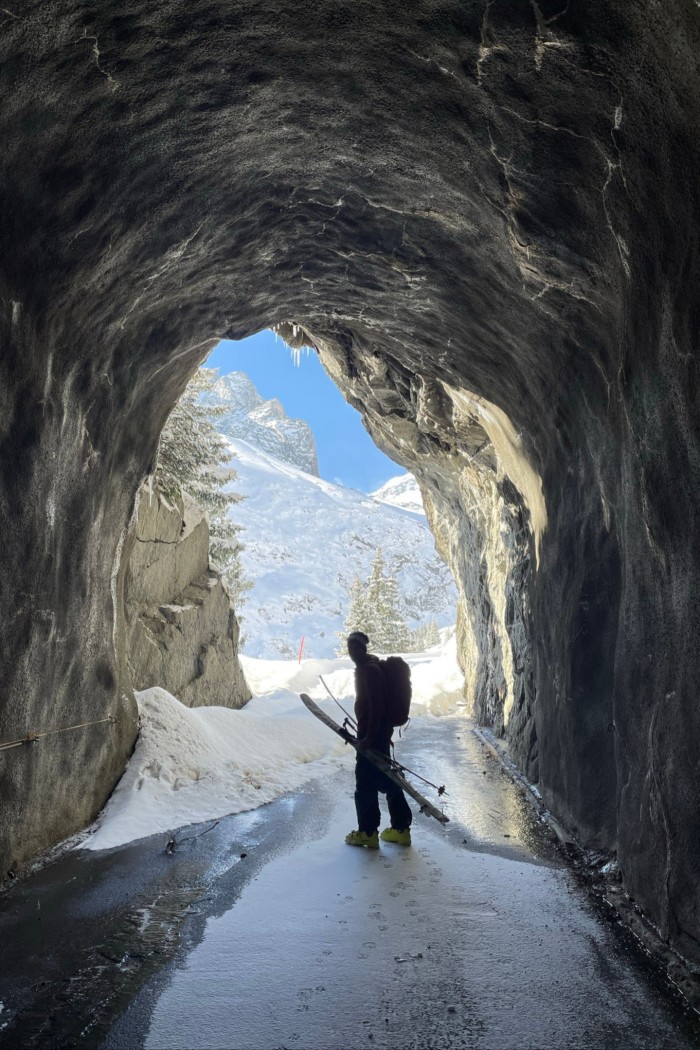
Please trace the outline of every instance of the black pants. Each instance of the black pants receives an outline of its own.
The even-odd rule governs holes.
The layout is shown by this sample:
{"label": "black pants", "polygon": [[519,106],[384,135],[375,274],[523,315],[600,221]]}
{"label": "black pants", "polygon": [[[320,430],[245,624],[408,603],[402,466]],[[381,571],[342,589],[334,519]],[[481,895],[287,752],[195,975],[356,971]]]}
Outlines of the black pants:
{"label": "black pants", "polygon": [[358,753],[356,765],[356,780],[355,801],[359,831],[370,834],[379,828],[381,818],[377,793],[382,792],[386,797],[392,827],[398,830],[404,830],[410,827],[412,819],[412,813],[401,788],[392,781],[376,766],[362,755]]}

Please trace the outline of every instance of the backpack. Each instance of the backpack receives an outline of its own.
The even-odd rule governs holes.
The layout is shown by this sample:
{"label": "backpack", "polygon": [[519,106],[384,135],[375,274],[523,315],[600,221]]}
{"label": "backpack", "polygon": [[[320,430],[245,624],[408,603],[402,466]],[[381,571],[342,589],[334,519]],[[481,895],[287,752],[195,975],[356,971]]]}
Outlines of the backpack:
{"label": "backpack", "polygon": [[386,688],[386,707],[388,719],[393,727],[400,727],[408,723],[412,693],[410,666],[399,656],[390,656],[379,661],[384,677]]}

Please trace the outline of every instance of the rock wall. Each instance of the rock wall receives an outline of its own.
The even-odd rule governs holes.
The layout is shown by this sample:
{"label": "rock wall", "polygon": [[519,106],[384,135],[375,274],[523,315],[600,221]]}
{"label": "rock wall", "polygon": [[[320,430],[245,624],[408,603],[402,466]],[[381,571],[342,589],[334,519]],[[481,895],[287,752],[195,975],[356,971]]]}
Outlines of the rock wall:
{"label": "rock wall", "polygon": [[219,574],[209,566],[209,530],[206,516],[199,506],[186,496],[171,500],[145,482],[140,491],[134,530],[135,535],[126,576],[126,654],[132,685],[137,690],[160,685],[188,706],[214,705],[238,708],[244,705],[251,695],[238,659],[239,626],[226,589]]}
{"label": "rock wall", "polygon": [[477,711],[510,734],[515,752],[554,810],[586,839],[616,850],[627,886],[673,944],[700,961],[698,782],[700,577],[700,454],[698,390],[700,171],[700,8],[689,0],[596,0],[583,4],[423,0],[403,5],[162,0],[160,4],[28,0],[1,13],[0,304],[0,456],[2,741],[57,721],[68,726],[110,712],[117,721],[2,754],[3,870],[87,819],[117,777],[135,733],[119,602],[126,532],[139,482],[151,471],[160,427],[193,370],[218,336],[236,338],[287,319],[305,329],[378,440],[421,478],[434,526],[461,582],[463,657]]}

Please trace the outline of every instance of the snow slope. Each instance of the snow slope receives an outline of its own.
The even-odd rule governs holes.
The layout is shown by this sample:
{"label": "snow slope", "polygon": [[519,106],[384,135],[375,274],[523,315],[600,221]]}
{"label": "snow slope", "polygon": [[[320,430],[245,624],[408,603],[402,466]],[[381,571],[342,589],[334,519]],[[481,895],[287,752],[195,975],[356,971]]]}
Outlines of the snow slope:
{"label": "snow slope", "polygon": [[241,611],[245,655],[260,657],[296,656],[303,635],[306,656],[330,659],[335,653],[347,610],[349,586],[356,575],[367,578],[377,549],[381,545],[388,573],[396,577],[405,600],[405,615],[410,627],[434,618],[441,628],[454,622],[457,594],[448,569],[438,555],[424,516],[352,489],[328,482],[280,460],[244,440],[231,441],[232,465],[239,474],[232,487],[247,498],[231,509],[232,518],[243,527],[241,538],[245,548],[242,554],[243,571],[255,584]]}
{"label": "snow slope", "polygon": [[[241,711],[215,707],[187,708],[164,690],[156,687],[137,693],[141,727],[136,747],[123,776],[81,848],[108,849],[139,838],[234,813],[253,810],[308,781],[346,767],[350,778],[355,753],[304,708],[297,694],[305,690],[332,715],[340,713],[324,691],[318,676],[322,674],[333,693],[348,711],[353,705],[353,666],[349,659],[289,661],[244,659],[244,668],[255,697]],[[461,701],[462,676],[457,665],[454,636],[426,654],[407,656],[411,665],[414,694],[411,718],[454,711]]]}

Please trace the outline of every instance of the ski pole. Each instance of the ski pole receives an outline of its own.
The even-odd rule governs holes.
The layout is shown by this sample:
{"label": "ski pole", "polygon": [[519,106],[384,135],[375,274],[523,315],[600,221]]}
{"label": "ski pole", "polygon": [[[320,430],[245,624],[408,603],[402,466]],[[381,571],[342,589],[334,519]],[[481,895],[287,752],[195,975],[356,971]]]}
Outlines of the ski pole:
{"label": "ski pole", "polygon": [[[436,790],[439,796],[447,793],[444,785],[438,786],[419,774],[407,767],[400,764],[393,758],[389,756],[389,762],[401,772],[407,772],[416,777],[424,783]],[[346,720],[357,729],[357,725],[355,721],[347,712],[332,693],[324,679],[320,674],[319,679],[331,698],[337,705],[346,717]]]}
{"label": "ski pole", "polygon": [[447,793],[444,785],[438,786],[416,772],[398,762],[393,756],[390,761],[399,771],[408,773],[422,781],[422,782],[435,789],[440,797]]}
{"label": "ski pole", "polygon": [[321,682],[331,698],[337,705],[345,715],[347,720],[357,729],[357,723],[347,712],[342,706],[333,694],[327,685],[323,677],[319,674],[319,678]]}

